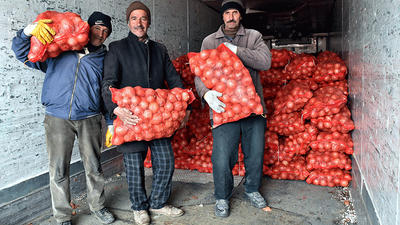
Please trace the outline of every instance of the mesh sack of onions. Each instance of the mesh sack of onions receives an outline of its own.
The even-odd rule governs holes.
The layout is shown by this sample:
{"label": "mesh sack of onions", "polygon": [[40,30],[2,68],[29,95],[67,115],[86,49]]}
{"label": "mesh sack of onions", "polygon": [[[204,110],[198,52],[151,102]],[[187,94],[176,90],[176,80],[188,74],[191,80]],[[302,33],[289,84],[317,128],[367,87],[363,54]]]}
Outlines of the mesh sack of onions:
{"label": "mesh sack of onions", "polygon": [[43,62],[48,58],[52,58],[56,57],[60,54],[65,51],[74,50],[79,50],[83,48],[89,41],[89,32],[90,28],[87,22],[83,21],[79,15],[75,13],[69,12],[61,13],[54,11],[46,11],[40,14],[39,14],[34,22],[45,19],[50,19],[54,22],[48,24],[56,33],[53,38],[55,39],[50,43],[43,44],[34,36],[31,37],[31,44],[30,51],[28,55],[29,61],[34,62]]}
{"label": "mesh sack of onions", "polygon": [[238,57],[223,44],[221,44],[215,49],[204,50],[198,53],[192,52],[188,53],[190,67],[192,72],[201,79],[207,88],[217,91],[223,94],[219,99],[226,104],[225,112],[219,113],[213,112],[213,128],[217,127],[222,124],[237,121],[248,116],[253,113],[259,115],[263,113],[263,109],[260,98],[256,92],[254,84],[249,72]]}

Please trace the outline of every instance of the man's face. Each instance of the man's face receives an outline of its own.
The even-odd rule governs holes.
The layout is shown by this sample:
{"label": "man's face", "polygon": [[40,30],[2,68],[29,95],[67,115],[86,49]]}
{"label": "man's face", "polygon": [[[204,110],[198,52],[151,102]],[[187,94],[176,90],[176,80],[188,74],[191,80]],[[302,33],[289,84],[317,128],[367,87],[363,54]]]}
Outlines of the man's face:
{"label": "man's face", "polygon": [[143,41],[146,40],[147,36],[147,30],[150,26],[147,14],[144,10],[138,9],[137,10],[133,10],[130,15],[128,23],[128,27],[130,28],[130,31],[138,37],[139,41]]}
{"label": "man's face", "polygon": [[102,45],[104,41],[105,41],[109,34],[109,30],[107,27],[100,25],[93,25],[90,29],[89,35],[90,39],[90,43],[94,46],[98,46]]}
{"label": "man's face", "polygon": [[240,21],[242,18],[239,11],[236,9],[227,9],[223,14],[223,20],[225,25],[225,29],[229,30],[233,30],[238,28],[240,24]]}

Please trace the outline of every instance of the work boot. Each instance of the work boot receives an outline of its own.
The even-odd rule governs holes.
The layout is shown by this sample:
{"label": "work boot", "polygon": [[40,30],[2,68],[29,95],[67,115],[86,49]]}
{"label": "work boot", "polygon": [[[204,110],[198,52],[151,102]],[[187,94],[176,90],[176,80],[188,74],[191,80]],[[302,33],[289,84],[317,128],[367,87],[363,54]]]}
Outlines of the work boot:
{"label": "work boot", "polygon": [[61,225],[72,225],[72,221],[70,219],[69,221],[65,221],[57,224]]}
{"label": "work boot", "polygon": [[228,200],[220,199],[216,201],[215,208],[215,214],[219,217],[228,217],[230,213],[229,208],[229,202]]}
{"label": "work boot", "polygon": [[149,211],[152,213],[165,215],[167,216],[178,217],[184,214],[184,212],[183,210],[170,205],[167,205],[162,208],[158,209],[151,209],[150,207]]}
{"label": "work boot", "polygon": [[95,217],[101,222],[104,224],[109,224],[114,222],[115,220],[115,219],[112,213],[109,212],[107,208],[104,207],[103,209],[96,211],[92,212]]}
{"label": "work boot", "polygon": [[134,219],[136,223],[136,224],[143,225],[149,225],[150,223],[150,218],[146,210],[133,210],[134,214]]}
{"label": "work boot", "polygon": [[253,205],[258,208],[265,208],[267,205],[266,201],[258,191],[257,192],[249,193],[245,193],[245,198],[249,200],[252,204]]}

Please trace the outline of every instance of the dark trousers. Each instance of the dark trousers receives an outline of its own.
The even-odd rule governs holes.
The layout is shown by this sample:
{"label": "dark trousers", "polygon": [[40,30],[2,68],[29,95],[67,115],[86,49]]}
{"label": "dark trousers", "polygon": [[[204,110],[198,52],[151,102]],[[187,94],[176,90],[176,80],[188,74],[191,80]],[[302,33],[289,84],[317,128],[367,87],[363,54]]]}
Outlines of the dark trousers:
{"label": "dark trousers", "polygon": [[234,184],[232,170],[238,160],[239,141],[241,141],[241,146],[244,157],[244,164],[246,169],[244,187],[246,192],[249,193],[257,191],[261,188],[262,183],[263,167],[265,141],[266,119],[261,116],[253,116],[242,119],[238,121],[220,125],[216,128],[212,129],[213,141],[213,151],[212,156],[213,174],[215,189],[215,195],[216,199],[222,199],[229,200],[231,197]]}
{"label": "dark trousers", "polygon": [[130,200],[132,204],[131,208],[134,210],[146,210],[149,208],[158,209],[164,207],[171,194],[171,189],[172,177],[174,170],[174,156],[170,138],[163,138],[160,139],[149,141],[149,147],[151,151],[151,158],[153,174],[153,179],[150,196],[148,198],[147,196],[145,188],[144,161],[147,155],[147,151],[128,153],[123,153],[123,158],[125,170],[127,176],[128,188],[130,195]]}
{"label": "dark trousers", "polygon": [[94,116],[89,118],[75,121],[58,118],[46,114],[44,122],[46,138],[46,142],[49,161],[50,188],[54,218],[59,222],[63,222],[72,219],[72,208],[70,204],[71,199],[70,192],[70,184],[69,175],[70,164],[75,138],[78,138],[80,156],[85,170],[87,189],[87,201],[91,211],[96,211],[102,209],[105,201],[104,190],[104,177],[100,162],[101,152],[101,115]]}

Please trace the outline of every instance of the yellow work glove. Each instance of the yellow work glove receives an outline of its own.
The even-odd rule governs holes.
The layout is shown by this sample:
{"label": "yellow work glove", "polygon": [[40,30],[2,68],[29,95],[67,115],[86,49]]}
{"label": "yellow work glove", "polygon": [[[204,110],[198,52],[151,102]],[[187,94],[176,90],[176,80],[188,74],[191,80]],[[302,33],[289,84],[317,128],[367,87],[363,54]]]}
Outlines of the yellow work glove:
{"label": "yellow work glove", "polygon": [[31,35],[36,36],[41,43],[45,45],[47,43],[51,43],[53,40],[53,35],[57,34],[56,33],[51,27],[46,24],[51,23],[52,23],[52,20],[50,19],[43,19],[45,20],[40,20],[37,22],[29,24],[24,30],[24,33],[27,35]]}
{"label": "yellow work glove", "polygon": [[108,125],[108,129],[106,135],[106,139],[105,146],[107,147],[111,147],[112,145],[112,139],[114,131],[114,129],[113,125]]}

